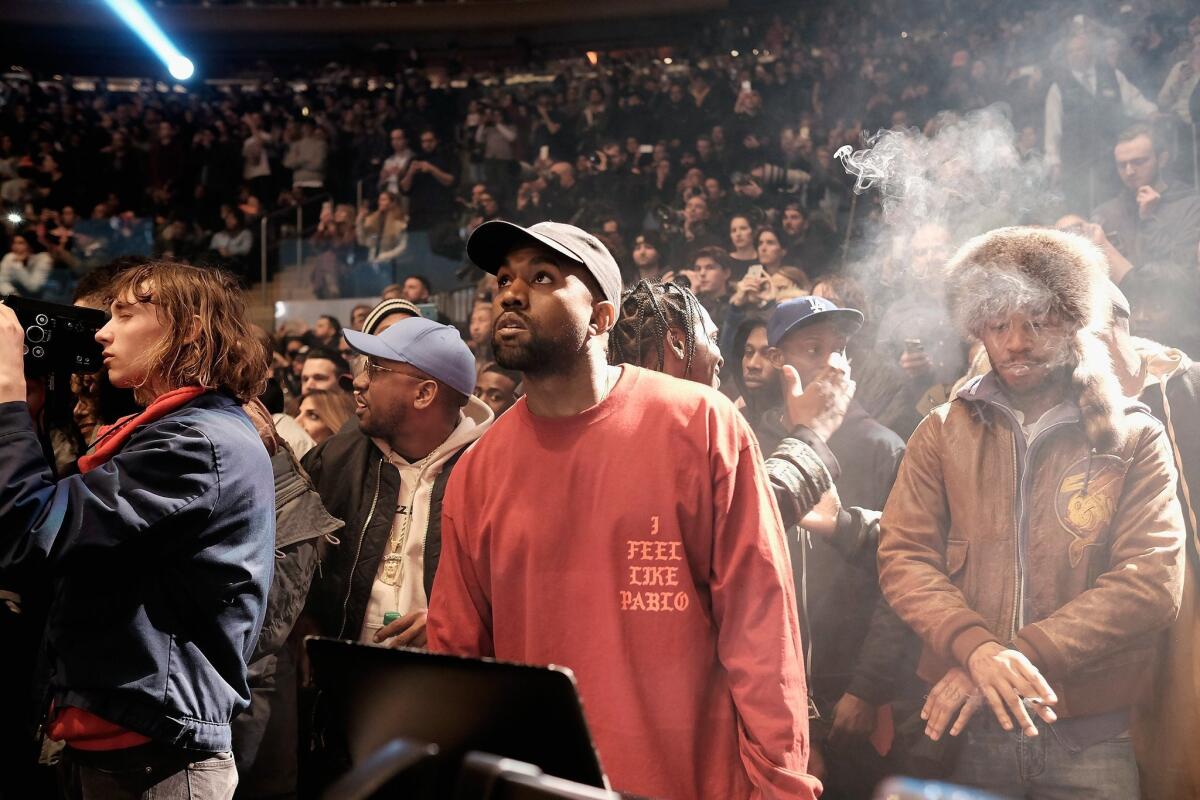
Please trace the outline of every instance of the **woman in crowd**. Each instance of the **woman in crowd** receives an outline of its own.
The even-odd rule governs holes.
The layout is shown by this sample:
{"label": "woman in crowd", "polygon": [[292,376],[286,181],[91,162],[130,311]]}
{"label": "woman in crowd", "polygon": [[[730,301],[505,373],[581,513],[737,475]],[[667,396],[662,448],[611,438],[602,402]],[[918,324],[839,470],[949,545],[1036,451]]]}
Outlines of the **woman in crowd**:
{"label": "woman in crowd", "polygon": [[317,230],[312,238],[316,256],[312,280],[314,293],[320,299],[341,297],[351,288],[351,276],[346,268],[349,264],[356,242],[356,231],[352,220],[353,208],[350,204],[340,204],[334,209],[328,203],[322,210]]}
{"label": "woman in crowd", "polygon": [[10,250],[0,261],[0,295],[17,294],[28,296],[35,296],[42,290],[50,276],[52,261],[47,253],[34,253],[32,245],[32,234],[18,233],[13,236]]}
{"label": "woman in crowd", "polygon": [[729,227],[729,240],[732,248],[729,252],[730,260],[733,266],[733,275],[736,281],[743,277],[750,266],[758,262],[759,258],[754,241],[754,233],[750,218],[743,214],[736,214],[730,218]]}
{"label": "woman in crowd", "polygon": [[[782,240],[779,234],[775,229],[763,226],[759,228],[754,237],[754,244],[758,261],[768,275],[772,275],[787,264],[787,253],[782,244]],[[804,278],[804,285],[809,285],[808,277]]]}
{"label": "woman in crowd", "polygon": [[333,436],[354,413],[355,405],[352,396],[342,390],[316,390],[311,392],[302,399],[297,420],[301,426],[317,444]]}
{"label": "woman in crowd", "polygon": [[356,226],[357,243],[368,250],[367,259],[371,270],[357,272],[355,286],[355,296],[366,296],[378,292],[380,287],[397,279],[394,273],[394,262],[407,250],[407,215],[397,197],[388,191],[379,194],[377,210],[369,215],[365,206],[360,208]]}

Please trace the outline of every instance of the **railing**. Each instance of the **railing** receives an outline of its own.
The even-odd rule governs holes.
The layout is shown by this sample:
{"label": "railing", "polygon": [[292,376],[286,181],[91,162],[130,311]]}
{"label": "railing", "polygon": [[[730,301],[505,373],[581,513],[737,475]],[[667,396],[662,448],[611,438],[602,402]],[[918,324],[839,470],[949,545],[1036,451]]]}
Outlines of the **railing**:
{"label": "railing", "polygon": [[[283,246],[286,223],[294,219],[294,227],[292,231],[295,241],[295,266],[301,266],[304,261],[304,242],[306,235],[306,219],[312,230],[316,229],[323,204],[332,200],[332,196],[327,192],[304,199],[293,208],[280,208],[262,217],[260,221],[260,277],[263,303],[269,303],[269,276],[270,256],[276,246],[279,250],[280,266],[283,266]],[[277,234],[272,241],[271,233]]]}

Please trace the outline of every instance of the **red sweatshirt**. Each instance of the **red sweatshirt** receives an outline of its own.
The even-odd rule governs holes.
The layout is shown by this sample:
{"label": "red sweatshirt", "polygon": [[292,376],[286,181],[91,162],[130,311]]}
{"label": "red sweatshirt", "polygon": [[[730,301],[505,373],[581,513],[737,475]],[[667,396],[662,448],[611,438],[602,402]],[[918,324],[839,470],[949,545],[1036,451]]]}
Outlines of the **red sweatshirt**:
{"label": "red sweatshirt", "polygon": [[428,642],[432,650],[535,664],[560,664],[574,670],[602,764],[616,789],[657,798],[815,798],[820,782],[805,773],[808,755],[807,696],[793,585],[784,532],[753,435],[731,402],[709,388],[628,366],[606,401],[571,418],[535,418],[522,399],[462,458],[449,481],[444,503],[442,554],[429,610]]}

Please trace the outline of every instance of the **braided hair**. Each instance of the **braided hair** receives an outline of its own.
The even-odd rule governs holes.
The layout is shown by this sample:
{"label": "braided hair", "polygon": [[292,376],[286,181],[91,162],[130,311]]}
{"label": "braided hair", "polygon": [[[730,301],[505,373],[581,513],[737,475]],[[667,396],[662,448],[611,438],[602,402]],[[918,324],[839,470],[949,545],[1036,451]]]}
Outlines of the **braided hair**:
{"label": "braided hair", "polygon": [[629,363],[648,367],[647,358],[653,350],[657,356],[655,371],[664,371],[668,330],[673,327],[682,331],[685,338],[684,369],[685,374],[691,371],[697,347],[695,332],[697,323],[702,317],[702,308],[696,296],[688,289],[677,284],[642,280],[622,294],[619,319],[610,334],[608,359],[611,364]]}

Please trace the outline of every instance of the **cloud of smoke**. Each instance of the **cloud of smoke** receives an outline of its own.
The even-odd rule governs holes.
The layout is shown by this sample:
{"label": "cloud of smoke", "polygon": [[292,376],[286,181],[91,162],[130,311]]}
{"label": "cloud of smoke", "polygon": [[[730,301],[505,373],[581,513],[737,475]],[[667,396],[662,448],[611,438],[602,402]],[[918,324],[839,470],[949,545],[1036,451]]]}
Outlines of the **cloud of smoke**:
{"label": "cloud of smoke", "polygon": [[998,104],[964,115],[944,114],[929,125],[929,136],[915,129],[880,131],[866,141],[863,149],[842,148],[836,155],[853,179],[856,193],[877,191],[882,208],[882,222],[864,230],[864,248],[856,248],[852,273],[894,284],[908,270],[908,244],[919,229],[939,225],[949,232],[950,252],[970,237],[1004,225],[1052,222],[1057,198],[1050,189],[1049,172],[1037,155],[1022,157],[1016,145],[1016,134],[1005,107]]}
{"label": "cloud of smoke", "polygon": [[842,148],[837,154],[847,172],[856,178],[854,190],[859,193],[874,189],[880,192],[886,243],[876,238],[876,246],[886,246],[890,252],[895,239],[907,241],[919,226],[939,224],[948,229],[956,246],[975,234],[1006,225],[1048,221],[1057,199],[1050,190],[1047,170],[1040,158],[1023,158],[1016,146],[1016,135],[1003,106],[996,105],[962,116],[945,115],[935,122],[931,137],[917,130],[884,130],[869,139],[863,149]]}

